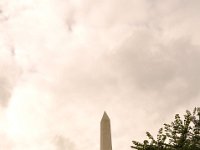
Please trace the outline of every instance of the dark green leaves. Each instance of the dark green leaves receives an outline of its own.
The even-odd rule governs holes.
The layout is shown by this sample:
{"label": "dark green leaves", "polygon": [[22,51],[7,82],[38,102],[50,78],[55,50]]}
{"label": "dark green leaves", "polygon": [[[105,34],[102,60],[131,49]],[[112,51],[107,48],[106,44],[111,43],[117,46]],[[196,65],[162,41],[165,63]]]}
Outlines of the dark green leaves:
{"label": "dark green leaves", "polygon": [[149,132],[146,133],[148,138],[148,140],[144,140],[143,143],[138,142],[136,141],[132,141],[134,145],[135,146],[130,146],[134,149],[141,150],[200,150],[200,108],[195,108],[192,114],[189,110],[187,110],[183,120],[181,118],[179,114],[175,114],[175,120],[169,124],[164,124],[164,127],[160,129],[157,135],[157,136],[156,140]]}

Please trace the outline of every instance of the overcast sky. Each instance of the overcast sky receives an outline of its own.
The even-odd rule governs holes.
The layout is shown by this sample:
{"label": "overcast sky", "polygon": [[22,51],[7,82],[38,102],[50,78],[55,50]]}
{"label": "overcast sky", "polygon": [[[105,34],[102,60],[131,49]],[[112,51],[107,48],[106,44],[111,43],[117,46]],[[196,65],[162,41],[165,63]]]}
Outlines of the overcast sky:
{"label": "overcast sky", "polygon": [[155,134],[162,124],[171,122],[176,113],[183,114],[186,109],[192,110],[195,106],[199,106],[200,90],[200,0],[194,0],[88,0],[0,0],[0,149],[7,150],[99,150],[100,120],[105,110],[111,119],[113,150],[130,150],[131,141],[144,139],[146,130]]}

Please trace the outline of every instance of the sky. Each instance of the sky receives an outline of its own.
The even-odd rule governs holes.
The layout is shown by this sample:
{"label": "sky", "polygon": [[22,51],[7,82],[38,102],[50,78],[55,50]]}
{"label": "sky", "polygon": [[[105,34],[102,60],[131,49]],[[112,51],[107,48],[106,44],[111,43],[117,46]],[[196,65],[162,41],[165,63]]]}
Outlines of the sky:
{"label": "sky", "polygon": [[100,121],[104,111],[108,113],[111,123],[113,150],[131,150],[132,140],[144,140],[146,130],[155,134],[164,123],[170,123],[176,113],[183,114],[187,109],[191,110],[199,105],[200,81],[200,4],[200,0],[116,0],[41,0],[0,0],[0,149],[7,150],[100,150]]}

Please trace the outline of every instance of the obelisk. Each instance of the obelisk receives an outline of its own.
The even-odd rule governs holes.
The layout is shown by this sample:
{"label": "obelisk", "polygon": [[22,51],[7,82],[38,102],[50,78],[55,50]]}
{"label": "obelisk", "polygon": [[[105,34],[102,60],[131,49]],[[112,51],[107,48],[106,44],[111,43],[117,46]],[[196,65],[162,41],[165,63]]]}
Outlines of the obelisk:
{"label": "obelisk", "polygon": [[112,146],[111,135],[111,131],[110,120],[106,112],[105,111],[101,120],[100,135],[100,150],[112,150]]}

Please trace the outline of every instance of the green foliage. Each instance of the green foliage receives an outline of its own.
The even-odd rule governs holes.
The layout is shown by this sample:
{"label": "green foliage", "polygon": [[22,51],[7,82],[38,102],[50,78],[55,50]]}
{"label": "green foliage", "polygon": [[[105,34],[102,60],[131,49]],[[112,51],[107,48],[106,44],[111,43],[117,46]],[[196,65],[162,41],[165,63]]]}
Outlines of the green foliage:
{"label": "green foliage", "polygon": [[156,140],[148,131],[146,134],[148,138],[148,140],[144,140],[143,142],[132,141],[134,145],[130,147],[137,150],[200,150],[200,108],[195,108],[192,114],[189,110],[187,110],[185,116],[184,114],[184,119],[183,121],[177,113],[175,116],[175,120],[169,124],[164,124],[164,127],[160,129],[157,135],[157,136]]}

